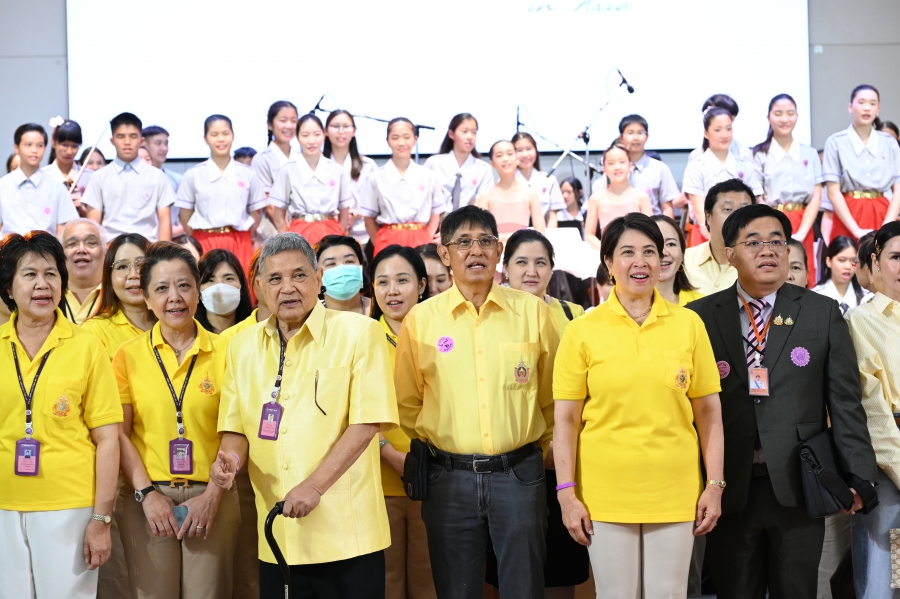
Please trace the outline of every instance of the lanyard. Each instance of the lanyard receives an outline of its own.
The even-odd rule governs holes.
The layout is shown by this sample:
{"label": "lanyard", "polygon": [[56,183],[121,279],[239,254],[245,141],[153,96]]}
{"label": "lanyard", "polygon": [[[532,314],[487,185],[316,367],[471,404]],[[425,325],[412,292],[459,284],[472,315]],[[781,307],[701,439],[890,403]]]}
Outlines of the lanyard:
{"label": "lanyard", "polygon": [[30,389],[30,393],[26,391],[17,355],[17,351],[14,342],[11,342],[12,351],[19,384],[26,406],[26,417],[25,428],[26,438],[30,440],[33,431],[32,410],[32,406],[34,395],[39,378],[52,350],[48,350],[44,355],[34,378]]}
{"label": "lanyard", "polygon": [[756,352],[761,355],[764,355],[764,351],[762,347],[765,342],[766,337],[772,321],[772,315],[771,313],[762,331],[760,333],[748,304],[740,294],[738,294],[750,321],[752,327],[757,340],[757,344],[753,346]]}
{"label": "lanyard", "polygon": [[179,438],[182,440],[185,432],[183,418],[182,407],[185,394],[193,369],[199,354],[194,355],[186,375],[181,391],[180,396],[176,396],[175,390],[165,368],[160,355],[153,343],[153,334],[151,329],[150,338],[150,343],[163,375],[167,384],[176,407],[176,414]]}
{"label": "lanyard", "polygon": [[277,399],[280,393],[283,371],[285,360],[285,348],[286,346],[284,337],[279,328],[279,324],[276,319],[276,330],[278,331],[280,343],[280,350],[278,371],[273,390],[271,393],[271,403],[277,403]]}
{"label": "lanyard", "polygon": [[386,333],[386,338],[389,343],[394,347],[396,348],[397,347],[397,343],[391,338],[391,336]]}
{"label": "lanyard", "polygon": [[[77,324],[75,315],[66,297],[62,300],[65,302],[66,310],[63,312],[67,311],[69,315],[69,319],[73,324]],[[88,311],[88,316],[90,316],[96,303],[99,293],[94,299],[91,304]]]}

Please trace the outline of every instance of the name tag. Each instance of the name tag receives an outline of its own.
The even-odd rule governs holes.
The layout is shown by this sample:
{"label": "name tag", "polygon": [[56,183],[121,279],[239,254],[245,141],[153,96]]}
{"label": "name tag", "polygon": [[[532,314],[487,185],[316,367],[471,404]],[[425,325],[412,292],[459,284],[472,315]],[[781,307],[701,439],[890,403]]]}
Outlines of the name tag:
{"label": "name tag", "polygon": [[751,396],[769,396],[768,368],[761,366],[748,368],[749,376],[749,392]]}
{"label": "name tag", "polygon": [[193,474],[193,460],[192,441],[185,439],[175,439],[170,442],[170,472],[173,474]]}
{"label": "name tag", "polygon": [[258,438],[268,440],[277,440],[279,427],[283,409],[280,404],[270,402],[266,402],[263,406],[262,410]]}
{"label": "name tag", "polygon": [[36,476],[39,474],[40,442],[34,439],[21,439],[16,442],[15,461],[15,474],[19,476]]}

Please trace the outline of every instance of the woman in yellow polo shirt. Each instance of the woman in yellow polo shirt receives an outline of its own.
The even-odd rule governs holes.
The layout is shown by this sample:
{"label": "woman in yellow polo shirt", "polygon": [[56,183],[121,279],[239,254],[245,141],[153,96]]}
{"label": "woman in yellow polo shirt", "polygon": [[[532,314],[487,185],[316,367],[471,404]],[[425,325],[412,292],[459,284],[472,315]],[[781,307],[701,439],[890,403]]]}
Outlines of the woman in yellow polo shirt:
{"label": "woman in yellow polo shirt", "polygon": [[110,362],[123,343],[150,329],[156,321],[154,314],[148,309],[140,287],[140,269],[149,241],[141,235],[132,233],[118,236],[111,242],[104,259],[99,307],[95,315],[83,323],[82,328],[97,337],[106,348]]}
{"label": "woman in yellow polo shirt", "polygon": [[[401,429],[397,428],[379,436],[382,478],[382,484],[391,532],[391,545],[385,551],[385,575],[386,599],[430,599],[436,597],[430,564],[425,526],[421,516],[421,503],[410,500],[405,494],[402,478],[405,459],[410,447],[410,440]],[[392,244],[382,250],[373,260],[371,270],[375,302],[372,317],[380,322],[385,332],[385,343],[389,351],[393,365],[396,354],[396,345],[403,319],[416,304],[428,298],[430,293],[426,267],[420,255],[412,248]]]}
{"label": "woman in yellow polo shirt", "polygon": [[199,299],[199,271],[189,251],[171,242],[159,242],[148,246],[141,269],[140,281],[143,295],[158,321],[151,330],[122,345],[113,361],[124,411],[124,422],[120,435],[122,471],[126,480],[118,498],[124,507],[119,527],[126,542],[125,549],[133,595],[137,598],[231,598],[233,557],[240,518],[237,491],[222,491],[214,485],[208,485],[210,464],[215,460],[220,441],[217,424],[225,352],[218,350],[215,338],[194,319]]}
{"label": "woman in yellow polo shirt", "polygon": [[686,245],[686,241],[680,228],[674,220],[667,216],[660,214],[651,217],[657,224],[664,238],[664,244],[660,261],[660,273],[656,288],[664,299],[680,306],[684,306],[693,301],[704,297],[702,293],[696,290],[690,282],[684,269],[683,262]]}
{"label": "woman in yellow polo shirt", "polygon": [[[555,401],[554,454],[558,481],[557,490],[564,522],[575,541],[588,546],[598,595],[616,597],[685,597],[694,536],[704,535],[714,527],[721,512],[724,444],[719,395],[720,377],[706,329],[697,314],[665,301],[656,289],[664,240],[656,223],[645,215],[634,213],[611,221],[605,232],[600,256],[615,286],[608,301],[566,327],[555,360],[553,390]],[[701,477],[701,456],[709,479],[704,486]]]}
{"label": "woman in yellow polo shirt", "polygon": [[12,312],[11,320],[0,328],[0,478],[0,597],[8,599],[23,597],[88,599],[97,595],[98,568],[109,559],[111,543],[109,521],[112,513],[119,462],[118,429],[123,416],[112,369],[100,342],[67,320],[57,307],[66,290],[68,279],[64,250],[55,237],[41,230],[24,235],[10,234],[0,242],[0,286],[3,302]]}

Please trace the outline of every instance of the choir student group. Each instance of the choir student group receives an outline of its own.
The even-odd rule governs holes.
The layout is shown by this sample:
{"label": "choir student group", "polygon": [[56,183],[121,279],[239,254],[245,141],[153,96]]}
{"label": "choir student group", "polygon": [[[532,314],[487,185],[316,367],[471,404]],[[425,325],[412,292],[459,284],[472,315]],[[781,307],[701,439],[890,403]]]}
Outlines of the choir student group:
{"label": "choir student group", "polygon": [[[639,114],[624,117],[585,205],[582,182],[541,173],[535,140],[525,132],[492,144],[487,163],[476,149],[478,121],[468,113],[453,116],[439,152],[420,166],[413,158],[417,129],[400,117],[386,126],[390,158],[381,166],[358,152],[353,115],[338,109],[322,120],[280,100],[268,109],[268,147],[234,149],[231,119],[213,114],[202,125],[211,158],[180,175],[165,167],[169,133],[126,112],[111,119],[113,160],[82,146],[81,127],[73,120],[58,122],[50,138],[40,124],[21,125],[0,188],[0,338],[0,461],[0,598],[283,598],[284,582],[262,528],[276,502],[285,502],[273,534],[288,563],[295,597],[342,598],[574,598],[592,574],[598,597],[684,597],[714,588],[720,598],[823,598],[849,579],[858,598],[893,597],[890,531],[900,526],[900,222],[900,148],[890,123],[880,123],[878,90],[862,84],[850,96],[851,126],[827,139],[823,156],[792,138],[798,108],[787,93],[771,99],[767,139],[750,150],[732,138],[739,106],[727,95],[712,96],[702,106],[703,146],[691,154],[680,191],[668,167],[645,150],[650,125]],[[849,498],[841,511],[823,519],[809,517],[797,447],[830,426]],[[603,261],[589,294],[563,293],[546,229],[574,220]]]}

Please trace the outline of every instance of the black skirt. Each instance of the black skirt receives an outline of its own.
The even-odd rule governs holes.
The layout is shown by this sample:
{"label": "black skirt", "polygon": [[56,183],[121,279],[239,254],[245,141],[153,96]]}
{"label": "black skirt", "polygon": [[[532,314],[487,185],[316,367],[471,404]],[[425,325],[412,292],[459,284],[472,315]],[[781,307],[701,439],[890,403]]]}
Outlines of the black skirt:
{"label": "black skirt", "polygon": [[[546,541],[547,559],[544,566],[545,588],[554,587],[575,586],[586,582],[589,577],[589,557],[587,547],[578,544],[571,536],[563,523],[561,510],[556,491],[557,480],[555,470],[545,470],[547,494],[548,517]],[[495,587],[499,587],[498,578],[498,564],[492,545],[489,539],[486,555],[486,566],[485,581]]]}

